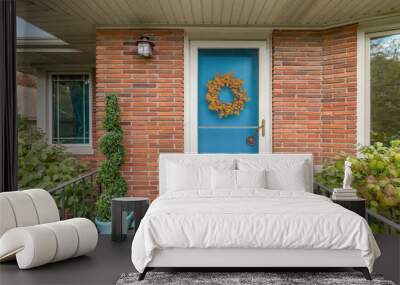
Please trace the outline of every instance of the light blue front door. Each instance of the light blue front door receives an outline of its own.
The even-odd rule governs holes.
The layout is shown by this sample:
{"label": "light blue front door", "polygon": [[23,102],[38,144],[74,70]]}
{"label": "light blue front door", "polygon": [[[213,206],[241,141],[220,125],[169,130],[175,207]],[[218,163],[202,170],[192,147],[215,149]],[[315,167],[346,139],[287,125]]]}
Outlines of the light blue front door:
{"label": "light blue front door", "polygon": [[[198,153],[258,153],[259,148],[258,143],[259,99],[259,58],[258,49],[198,49]],[[217,74],[226,74],[231,73],[237,78],[243,80],[243,87],[251,101],[246,102],[243,109],[239,115],[232,115],[221,119],[216,112],[208,109],[208,103],[206,99],[207,89],[207,82],[214,79]],[[229,88],[223,87],[220,93],[220,99],[225,103],[231,102],[234,98],[232,93]]]}

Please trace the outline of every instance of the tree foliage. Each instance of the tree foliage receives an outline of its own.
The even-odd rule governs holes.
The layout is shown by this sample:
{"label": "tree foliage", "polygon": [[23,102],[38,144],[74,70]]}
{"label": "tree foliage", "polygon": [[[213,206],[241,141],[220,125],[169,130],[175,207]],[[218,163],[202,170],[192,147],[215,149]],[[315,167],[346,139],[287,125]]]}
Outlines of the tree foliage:
{"label": "tree foliage", "polygon": [[334,161],[330,163],[325,163],[321,172],[316,175],[317,181],[331,188],[340,187],[343,180],[344,170],[344,162],[348,156],[352,163],[353,179],[352,187],[358,190],[358,195],[366,199],[368,207],[396,222],[400,224],[400,140],[395,140],[390,142],[390,146],[385,146],[381,143],[376,143],[371,146],[362,146],[359,150],[361,154],[359,158],[342,153],[338,155]]}
{"label": "tree foliage", "polygon": [[96,203],[96,216],[103,221],[111,221],[111,200],[116,197],[120,197],[125,196],[127,189],[127,184],[120,173],[120,168],[124,160],[124,148],[122,144],[123,132],[120,123],[120,110],[118,104],[118,97],[114,95],[107,95],[105,99],[105,114],[103,122],[103,126],[106,132],[100,141],[100,151],[105,155],[106,159],[99,165],[97,180],[104,186],[105,190],[101,195],[99,199]]}
{"label": "tree foliage", "polygon": [[400,138],[400,35],[371,39],[371,116],[372,142],[382,142],[387,145],[392,140]]}

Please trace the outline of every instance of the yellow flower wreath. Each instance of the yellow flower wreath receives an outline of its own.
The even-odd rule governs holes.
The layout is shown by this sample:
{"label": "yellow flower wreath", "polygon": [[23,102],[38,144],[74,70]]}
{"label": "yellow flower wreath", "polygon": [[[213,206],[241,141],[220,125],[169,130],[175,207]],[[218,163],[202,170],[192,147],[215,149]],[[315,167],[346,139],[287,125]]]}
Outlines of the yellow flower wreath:
{"label": "yellow flower wreath", "polygon": [[[221,118],[226,117],[232,115],[239,115],[242,110],[243,110],[245,102],[249,101],[250,99],[242,87],[243,81],[240,79],[234,77],[232,73],[228,73],[223,75],[217,74],[213,80],[208,81],[207,85],[207,89],[206,99],[208,103],[208,108],[218,113],[218,116]],[[225,86],[231,90],[234,96],[234,100],[229,103],[224,103],[220,100],[219,95],[221,88],[225,87]]]}

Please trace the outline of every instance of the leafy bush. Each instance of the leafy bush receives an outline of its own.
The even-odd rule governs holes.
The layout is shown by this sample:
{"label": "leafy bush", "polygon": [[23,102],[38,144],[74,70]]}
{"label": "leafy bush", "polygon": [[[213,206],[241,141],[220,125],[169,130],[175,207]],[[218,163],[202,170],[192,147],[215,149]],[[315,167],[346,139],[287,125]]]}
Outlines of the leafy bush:
{"label": "leafy bush", "polygon": [[96,203],[96,214],[99,219],[103,221],[111,221],[111,200],[116,197],[120,197],[125,196],[127,189],[127,184],[120,173],[120,168],[124,160],[124,148],[122,144],[123,132],[120,123],[120,110],[118,104],[118,97],[114,95],[107,95],[105,99],[105,116],[103,122],[103,126],[107,133],[100,139],[100,151],[105,155],[106,159],[100,164],[97,178],[99,183],[103,185],[105,189]]}
{"label": "leafy bush", "polygon": [[26,119],[19,117],[18,120],[18,186],[20,189],[33,188],[42,188],[48,190],[59,185],[64,182],[68,181],[89,169],[88,167],[77,160],[65,151],[63,147],[56,145],[52,146],[47,143],[44,133],[35,127],[31,126]]}
{"label": "leafy bush", "polygon": [[[88,166],[84,165],[66,152],[62,146],[56,145],[52,146],[48,145],[45,134],[35,127],[30,124],[26,119],[18,117],[18,189],[40,188],[49,190],[59,185],[72,179],[89,170]],[[65,205],[66,215],[70,216],[73,211],[73,205],[75,204],[78,216],[90,216],[89,210],[89,200],[90,198],[89,185],[86,185],[87,204],[83,206],[81,201],[83,188],[82,184],[77,184],[75,189],[76,193],[73,194],[74,190],[72,185],[65,188]],[[54,196],[56,202],[60,207],[61,199],[61,194],[57,192]]]}
{"label": "leafy bush", "polygon": [[316,180],[321,183],[329,187],[341,187],[343,179],[344,162],[348,156],[352,164],[353,179],[352,186],[358,190],[358,195],[366,199],[368,207],[396,222],[400,224],[400,140],[394,140],[390,142],[390,146],[385,146],[381,143],[376,143],[371,146],[363,146],[359,148],[360,154],[359,158],[342,153],[338,155],[333,163],[325,163],[321,172],[316,175]]}
{"label": "leafy bush", "polygon": [[[371,141],[374,142],[380,142],[384,145],[386,146],[390,146],[390,142],[394,140],[398,140],[400,137],[400,130],[396,133],[389,134],[386,132],[371,132]],[[390,124],[389,122],[388,124]]]}

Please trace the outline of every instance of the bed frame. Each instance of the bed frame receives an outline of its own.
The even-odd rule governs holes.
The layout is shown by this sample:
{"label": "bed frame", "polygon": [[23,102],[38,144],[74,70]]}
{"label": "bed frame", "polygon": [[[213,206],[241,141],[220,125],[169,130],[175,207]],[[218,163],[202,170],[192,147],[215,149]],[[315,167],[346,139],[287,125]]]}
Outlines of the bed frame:
{"label": "bed frame", "polygon": [[[147,272],[156,268],[231,268],[241,272],[251,268],[319,268],[352,268],[363,273],[364,277],[368,280],[372,279],[359,250],[340,250],[318,249],[275,249],[221,248],[217,249],[213,248],[207,249],[181,248],[171,248],[169,249],[156,250],[152,260],[145,269],[139,276],[139,280],[143,280]],[[308,154],[237,154],[233,155],[229,154],[207,154],[203,155],[193,154],[160,154],[160,195],[166,191],[166,167],[167,161],[179,159],[186,159],[190,160],[201,159],[221,159],[221,157],[227,158],[254,157],[266,156],[270,159],[290,158],[304,160],[308,166],[307,169],[308,184],[307,191],[313,192],[313,176],[312,155]]]}
{"label": "bed frame", "polygon": [[239,249],[235,248],[219,249],[214,249],[170,248],[172,249],[156,250],[154,253],[153,259],[139,276],[139,280],[143,280],[147,272],[156,268],[233,268],[239,271],[246,271],[246,269],[263,268],[340,268],[346,267],[361,271],[367,280],[372,279],[359,250],[295,249]]}

